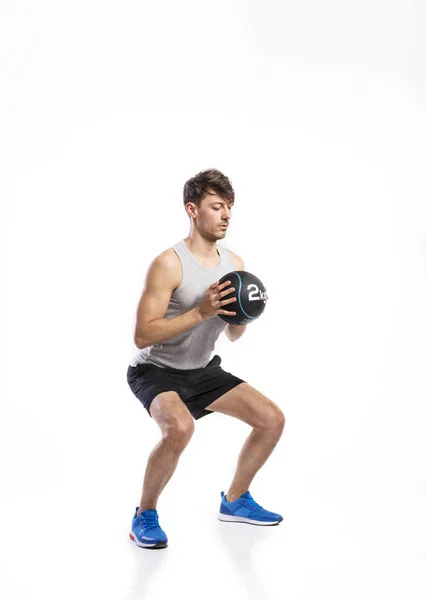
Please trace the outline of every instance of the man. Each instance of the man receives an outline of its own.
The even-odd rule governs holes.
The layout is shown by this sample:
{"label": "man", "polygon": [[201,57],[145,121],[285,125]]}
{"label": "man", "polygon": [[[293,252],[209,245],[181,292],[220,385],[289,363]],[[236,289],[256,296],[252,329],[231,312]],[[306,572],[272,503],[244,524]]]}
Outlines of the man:
{"label": "man", "polygon": [[247,326],[228,324],[217,315],[235,315],[231,304],[236,301],[230,281],[218,284],[220,277],[232,271],[245,269],[241,258],[217,242],[225,238],[235,194],[231,183],[219,170],[211,169],[200,172],[186,182],[183,191],[184,205],[191,224],[189,236],[157,256],[150,265],[138,308],[134,340],[138,350],[128,368],[127,377],[130,388],[160,428],[163,437],[148,458],[140,504],[133,517],[130,537],[138,546],[146,548],[165,548],[169,542],[158,521],[157,502],[160,494],[176,469],[179,458],[194,432],[194,421],[215,411],[235,417],[249,424],[253,429],[244,444],[239,457],[235,477],[226,495],[223,491],[218,517],[222,521],[234,521],[262,525],[277,525],[283,516],[265,510],[254,501],[248,489],[254,476],[272,452],[283,432],[285,416],[277,405],[246,382],[221,368],[221,359],[217,354],[210,360],[218,336],[224,331],[230,341],[236,341],[244,332]]}

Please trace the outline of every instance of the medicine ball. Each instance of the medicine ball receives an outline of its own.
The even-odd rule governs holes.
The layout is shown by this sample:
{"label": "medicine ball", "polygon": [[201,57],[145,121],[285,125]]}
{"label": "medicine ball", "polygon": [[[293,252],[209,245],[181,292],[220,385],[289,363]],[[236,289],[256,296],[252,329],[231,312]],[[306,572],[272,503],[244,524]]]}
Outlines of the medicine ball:
{"label": "medicine ball", "polygon": [[236,315],[229,315],[217,314],[220,318],[229,323],[237,325],[244,325],[249,323],[258,318],[264,310],[267,301],[266,296],[266,289],[262,282],[254,275],[246,271],[235,271],[225,274],[219,281],[219,285],[227,281],[232,283],[221,291],[225,291],[229,287],[235,288],[235,291],[223,297],[223,300],[236,297],[236,301],[223,306],[223,309],[232,312],[236,312]]}

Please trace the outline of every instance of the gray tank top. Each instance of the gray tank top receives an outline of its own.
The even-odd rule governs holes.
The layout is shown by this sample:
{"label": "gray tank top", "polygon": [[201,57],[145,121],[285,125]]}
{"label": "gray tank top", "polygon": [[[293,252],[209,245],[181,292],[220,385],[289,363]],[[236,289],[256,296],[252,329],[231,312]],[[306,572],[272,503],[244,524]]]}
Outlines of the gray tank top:
{"label": "gray tank top", "polygon": [[[185,370],[205,367],[211,359],[211,354],[214,350],[216,340],[225,328],[226,322],[217,315],[199,323],[190,329],[173,338],[142,349],[138,349],[129,365],[134,366],[143,363],[149,363],[161,367],[168,367]],[[183,240],[172,247],[181,261],[183,275],[181,283],[173,292],[164,318],[172,318],[190,310],[199,304],[211,284],[218,280],[224,275],[237,269],[230,254],[222,245],[215,243],[220,256],[220,264],[216,267],[208,268],[199,263]],[[226,305],[225,310],[232,310],[232,305]]]}

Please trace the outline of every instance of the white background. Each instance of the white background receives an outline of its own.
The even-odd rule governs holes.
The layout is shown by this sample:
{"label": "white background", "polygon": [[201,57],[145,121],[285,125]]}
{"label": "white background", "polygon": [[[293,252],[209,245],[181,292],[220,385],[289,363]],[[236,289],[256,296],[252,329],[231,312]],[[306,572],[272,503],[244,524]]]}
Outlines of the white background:
{"label": "white background", "polygon": [[[0,6],[1,82],[1,251],[6,292],[2,299],[2,340],[6,340],[0,426],[1,478],[0,501],[2,596],[12,599],[162,599],[176,593],[187,598],[313,599],[424,599],[426,592],[425,358],[426,254],[425,150],[426,132],[426,9],[419,0],[341,2],[201,1],[159,2],[77,0],[70,2],[3,0]],[[125,371],[132,355],[136,310],[148,265],[156,255],[189,234],[189,221],[182,204],[184,181],[205,168],[217,168],[231,178],[236,194],[232,223],[223,244],[244,258],[245,268],[263,280],[270,298],[265,312],[235,344],[222,335],[216,347],[225,369],[245,379],[280,406],[287,418],[283,437],[249,489],[263,507],[284,515],[284,522],[273,528],[219,522],[220,491],[229,489],[240,449],[250,430],[245,423],[217,413],[196,421],[196,431],[158,502],[160,523],[169,538],[169,548],[155,552],[135,547],[128,537],[132,515],[139,502],[146,461],[161,432],[128,387]]]}

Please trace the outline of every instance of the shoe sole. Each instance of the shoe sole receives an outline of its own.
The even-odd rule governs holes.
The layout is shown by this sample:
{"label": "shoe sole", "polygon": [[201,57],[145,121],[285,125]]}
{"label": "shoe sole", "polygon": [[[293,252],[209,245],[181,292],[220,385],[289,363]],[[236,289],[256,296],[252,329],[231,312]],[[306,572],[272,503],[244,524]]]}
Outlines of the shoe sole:
{"label": "shoe sole", "polygon": [[283,516],[277,521],[273,521],[267,522],[254,520],[243,517],[223,514],[219,512],[217,516],[219,520],[227,522],[239,522],[251,524],[256,525],[267,526],[271,526],[278,525],[283,520]]}
{"label": "shoe sole", "polygon": [[154,544],[149,544],[140,542],[134,535],[131,531],[129,534],[130,539],[138,546],[138,547],[150,549],[156,549],[165,548],[169,545],[164,541],[160,541]]}

